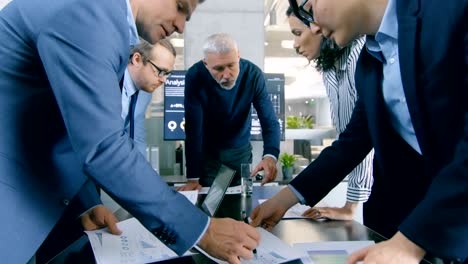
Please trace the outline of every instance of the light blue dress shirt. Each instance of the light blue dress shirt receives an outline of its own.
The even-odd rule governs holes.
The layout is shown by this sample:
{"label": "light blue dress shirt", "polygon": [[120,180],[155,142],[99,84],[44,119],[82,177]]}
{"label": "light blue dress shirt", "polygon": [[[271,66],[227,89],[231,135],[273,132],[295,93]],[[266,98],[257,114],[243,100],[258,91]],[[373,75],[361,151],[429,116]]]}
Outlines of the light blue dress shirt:
{"label": "light blue dress shirt", "polygon": [[136,26],[131,7],[129,0],[126,0],[127,8],[127,21],[129,25],[129,42],[131,46],[139,43],[139,37]]}
{"label": "light blue dress shirt", "polygon": [[[145,115],[146,109],[150,102],[152,95],[143,91],[139,91],[138,97],[135,108],[134,117],[134,141],[139,151],[146,157],[146,136],[144,126]],[[124,120],[124,126],[128,134],[129,132],[130,122],[128,114],[129,114],[130,101],[131,97],[138,89],[135,85],[127,68],[125,71],[122,92],[122,113],[121,115]],[[126,0],[127,4],[127,19],[129,26],[129,42],[131,46],[139,43],[139,39],[137,30],[131,7],[129,0]]]}
{"label": "light blue dress shirt", "polygon": [[[139,151],[146,157],[146,135],[144,126],[145,118],[145,113],[147,108],[151,101],[152,94],[140,90],[138,96],[135,108],[134,117],[134,141]],[[125,71],[122,90],[122,113],[121,115],[124,121],[124,125],[127,132],[129,134],[130,122],[129,113],[131,98],[131,96],[137,92],[138,90],[135,85],[127,68]]]}
{"label": "light blue dress shirt", "polygon": [[402,138],[415,150],[422,155],[420,148],[415,132],[409,111],[402,83],[399,59],[398,46],[398,25],[395,0],[389,0],[388,4],[378,31],[375,36],[375,40],[368,37],[366,44],[367,49],[371,55],[380,60],[383,64],[383,80],[382,87],[384,100],[389,111],[392,125]]}

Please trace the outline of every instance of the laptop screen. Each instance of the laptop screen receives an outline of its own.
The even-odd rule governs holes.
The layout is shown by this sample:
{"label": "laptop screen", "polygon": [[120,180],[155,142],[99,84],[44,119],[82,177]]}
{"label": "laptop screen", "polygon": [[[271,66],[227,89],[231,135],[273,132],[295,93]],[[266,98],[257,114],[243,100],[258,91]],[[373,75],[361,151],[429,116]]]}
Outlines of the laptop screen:
{"label": "laptop screen", "polygon": [[213,182],[212,186],[210,188],[204,201],[201,206],[201,209],[210,216],[214,216],[222,201],[227,189],[232,181],[235,171],[225,165],[221,165],[216,177]]}

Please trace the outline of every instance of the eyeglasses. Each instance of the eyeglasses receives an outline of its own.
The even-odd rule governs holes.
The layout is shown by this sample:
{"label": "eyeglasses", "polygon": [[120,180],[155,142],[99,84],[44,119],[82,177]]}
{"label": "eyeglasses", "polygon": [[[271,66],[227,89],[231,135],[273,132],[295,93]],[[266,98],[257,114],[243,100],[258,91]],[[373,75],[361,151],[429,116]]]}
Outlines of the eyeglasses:
{"label": "eyeglasses", "polygon": [[314,21],[312,9],[311,9],[307,11],[304,8],[305,4],[309,1],[307,0],[302,0],[304,1],[300,4],[302,5],[298,5],[296,0],[289,0],[289,3],[292,8],[294,15],[303,22],[306,26],[310,27],[310,23],[313,23]]}
{"label": "eyeglasses", "polygon": [[[164,69],[162,69],[155,64],[155,63],[150,60],[147,61],[156,69],[155,74],[158,77],[166,77],[166,78],[170,76],[173,73],[170,71],[168,71]],[[156,72],[157,70],[157,74]]]}

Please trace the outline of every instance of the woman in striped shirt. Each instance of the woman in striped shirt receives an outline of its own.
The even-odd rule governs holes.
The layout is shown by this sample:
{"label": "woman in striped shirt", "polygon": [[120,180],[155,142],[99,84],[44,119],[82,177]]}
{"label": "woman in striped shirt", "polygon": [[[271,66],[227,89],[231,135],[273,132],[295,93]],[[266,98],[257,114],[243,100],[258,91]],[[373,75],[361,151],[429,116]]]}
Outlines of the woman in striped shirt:
{"label": "woman in striped shirt", "polygon": [[[338,133],[343,132],[350,119],[357,97],[354,77],[356,64],[361,50],[365,42],[365,38],[362,37],[354,41],[348,46],[344,48],[339,48],[333,41],[323,38],[320,32],[313,32],[292,13],[292,9],[290,6],[286,13],[291,30],[294,36],[294,47],[297,53],[305,57],[310,61],[314,61],[316,65],[315,68],[323,74],[323,80],[330,103],[332,120]],[[358,204],[368,201],[373,181],[372,173],[373,169],[372,165],[374,152],[373,149],[363,161],[348,176],[347,202],[342,208],[322,207],[314,207],[305,212],[303,215],[314,218],[324,218],[342,220],[348,220],[353,219]]]}

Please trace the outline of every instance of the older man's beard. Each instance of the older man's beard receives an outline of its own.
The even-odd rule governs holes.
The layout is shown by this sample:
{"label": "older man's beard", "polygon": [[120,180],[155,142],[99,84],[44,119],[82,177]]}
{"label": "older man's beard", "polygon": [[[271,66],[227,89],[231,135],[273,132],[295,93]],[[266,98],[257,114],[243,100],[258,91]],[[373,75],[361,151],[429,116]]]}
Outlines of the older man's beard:
{"label": "older man's beard", "polygon": [[233,89],[236,83],[237,79],[238,78],[234,79],[230,79],[226,80],[224,79],[225,83],[227,80],[228,82],[231,81],[232,83],[232,85],[228,86],[226,86],[222,84],[223,80],[223,79],[220,81],[217,80],[215,76],[211,73],[212,72],[208,70],[208,71],[214,80],[219,84],[222,89],[229,90]]}
{"label": "older man's beard", "polygon": [[227,80],[231,82],[232,81],[232,85],[228,86],[223,85],[222,82],[223,81],[218,81],[218,83],[220,86],[222,88],[226,90],[232,90],[230,89],[234,88],[235,84],[236,84],[236,80],[229,80]]}

